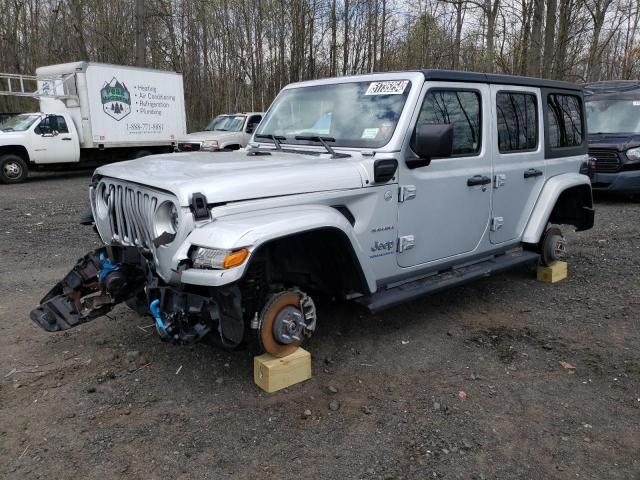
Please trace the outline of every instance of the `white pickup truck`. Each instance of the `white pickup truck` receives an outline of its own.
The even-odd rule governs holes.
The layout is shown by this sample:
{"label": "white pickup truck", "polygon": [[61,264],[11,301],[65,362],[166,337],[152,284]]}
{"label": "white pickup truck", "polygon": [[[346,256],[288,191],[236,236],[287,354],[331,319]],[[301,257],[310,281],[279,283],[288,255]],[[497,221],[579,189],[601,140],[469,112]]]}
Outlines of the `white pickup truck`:
{"label": "white pickup truck", "polygon": [[186,128],[182,75],[174,72],[83,62],[76,62],[37,68],[35,76],[0,74],[0,94],[35,98],[40,101],[40,112],[17,115],[0,124],[0,181],[4,183],[19,183],[27,178],[29,170],[40,170],[83,163],[89,165],[143,157],[150,154],[172,152],[179,137],[185,136]]}
{"label": "white pickup truck", "polygon": [[212,120],[203,131],[191,133],[182,138],[178,139],[178,151],[231,151],[246,147],[254,131],[257,127],[264,116],[264,112],[249,112],[247,113],[227,114],[219,115]]}

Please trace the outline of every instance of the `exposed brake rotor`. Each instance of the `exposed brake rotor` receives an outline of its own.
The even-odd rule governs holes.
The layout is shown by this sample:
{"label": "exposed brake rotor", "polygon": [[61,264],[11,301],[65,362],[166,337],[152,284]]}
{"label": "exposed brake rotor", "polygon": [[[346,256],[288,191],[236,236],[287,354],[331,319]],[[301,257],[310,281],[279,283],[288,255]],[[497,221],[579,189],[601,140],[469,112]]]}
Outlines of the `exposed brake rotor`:
{"label": "exposed brake rotor", "polygon": [[549,266],[556,261],[566,257],[566,240],[561,231],[558,227],[551,227],[544,234],[541,244],[541,261],[545,266]]}
{"label": "exposed brake rotor", "polygon": [[258,323],[260,344],[265,351],[276,357],[284,357],[294,352],[300,345],[304,339],[309,338],[315,329],[316,321],[315,305],[309,296],[298,290],[288,290],[272,295],[261,312]]}

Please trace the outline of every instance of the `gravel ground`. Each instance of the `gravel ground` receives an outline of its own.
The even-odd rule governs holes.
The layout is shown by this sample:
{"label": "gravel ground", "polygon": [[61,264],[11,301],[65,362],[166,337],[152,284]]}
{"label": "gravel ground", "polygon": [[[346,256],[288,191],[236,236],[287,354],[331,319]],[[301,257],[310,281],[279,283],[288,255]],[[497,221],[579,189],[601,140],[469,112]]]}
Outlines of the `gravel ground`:
{"label": "gravel ground", "polygon": [[29,321],[27,314],[84,253],[99,245],[90,227],[77,226],[77,218],[87,201],[88,172],[39,175],[23,185],[0,186],[0,479],[48,478],[202,478],[525,479],[640,479],[640,203],[598,198],[595,229],[578,234],[569,233],[569,279],[555,285],[536,282],[532,268],[522,268],[372,316],[348,304],[320,305],[319,331],[307,346],[313,357],[313,379],[272,395],[264,394],[252,382],[252,359],[247,351],[221,352],[203,344],[187,347],[167,346],[145,328],[151,322],[119,307],[108,317],[60,334],[46,334]]}

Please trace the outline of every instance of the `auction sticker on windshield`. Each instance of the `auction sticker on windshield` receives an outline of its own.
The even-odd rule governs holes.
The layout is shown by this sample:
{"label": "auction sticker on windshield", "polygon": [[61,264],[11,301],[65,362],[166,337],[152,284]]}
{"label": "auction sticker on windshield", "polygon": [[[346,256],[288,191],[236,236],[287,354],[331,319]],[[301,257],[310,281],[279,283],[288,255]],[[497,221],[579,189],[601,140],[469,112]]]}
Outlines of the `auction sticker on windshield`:
{"label": "auction sticker on windshield", "polygon": [[405,89],[409,82],[408,80],[400,80],[398,81],[390,81],[372,82],[369,86],[365,94],[366,95],[396,95],[403,94]]}
{"label": "auction sticker on windshield", "polygon": [[378,134],[379,128],[365,128],[361,136],[362,139],[374,139],[376,138]]}

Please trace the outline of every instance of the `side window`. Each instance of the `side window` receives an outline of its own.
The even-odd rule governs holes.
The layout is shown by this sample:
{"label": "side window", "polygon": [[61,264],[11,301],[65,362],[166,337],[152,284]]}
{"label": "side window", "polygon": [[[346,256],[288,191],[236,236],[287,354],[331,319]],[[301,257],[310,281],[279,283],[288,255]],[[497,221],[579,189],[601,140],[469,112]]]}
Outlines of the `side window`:
{"label": "side window", "polygon": [[47,130],[49,128],[54,131],[55,127],[54,122],[52,122],[52,117],[45,117],[45,118],[41,120],[37,127],[34,129],[34,133],[39,135],[43,135],[43,130]]}
{"label": "side window", "polygon": [[69,133],[68,127],[64,118],[64,117],[60,116],[56,116],[57,130],[60,133]]}
{"label": "side window", "polygon": [[480,151],[481,143],[481,111],[480,94],[476,91],[458,90],[430,90],[425,96],[417,123],[417,127],[430,124],[453,124],[453,155],[474,155]]}
{"label": "side window", "polygon": [[537,102],[535,94],[509,92],[498,92],[496,96],[496,105],[498,140],[499,153],[509,153],[521,151],[534,150],[538,143],[538,123]]}
{"label": "side window", "polygon": [[253,132],[260,122],[262,118],[260,115],[256,115],[249,117],[249,118],[247,122],[246,132],[248,133],[252,133]]}
{"label": "side window", "polygon": [[579,97],[573,95],[557,94],[553,93],[548,95],[547,100],[548,111],[547,116],[549,137],[548,140],[550,148],[569,147],[573,147],[580,146],[583,141],[583,127],[584,123],[582,115],[581,101]]}

